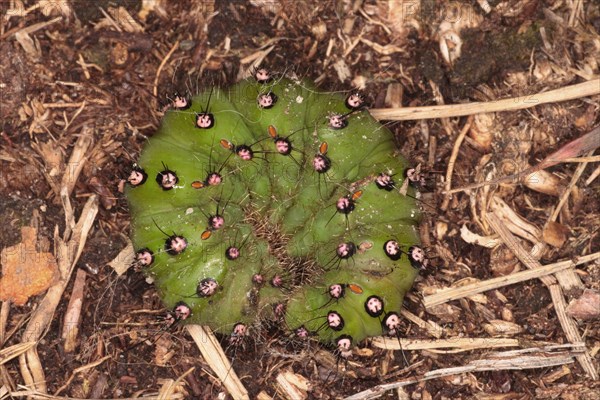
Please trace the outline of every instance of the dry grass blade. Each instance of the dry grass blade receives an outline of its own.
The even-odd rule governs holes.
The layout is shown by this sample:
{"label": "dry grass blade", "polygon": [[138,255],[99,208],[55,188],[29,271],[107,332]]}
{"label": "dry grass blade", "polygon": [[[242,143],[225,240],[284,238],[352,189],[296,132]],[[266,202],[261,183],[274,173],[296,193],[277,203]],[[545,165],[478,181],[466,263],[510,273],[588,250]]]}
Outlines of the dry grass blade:
{"label": "dry grass blade", "polygon": [[245,400],[250,398],[247,391],[236,374],[216,338],[209,328],[198,325],[187,325],[186,327],[202,354],[205,360],[210,366],[216,374],[230,394],[235,399]]}
{"label": "dry grass blade", "polygon": [[[98,202],[96,196],[92,195],[88,200],[70,237],[60,238],[55,229],[55,250],[61,275],[58,282],[49,288],[39,306],[33,314],[22,336],[25,341],[38,341],[45,333],[47,328],[50,324],[63,293],[69,281],[73,268],[79,257],[84,246],[90,229],[98,211]],[[34,388],[42,392],[46,392],[46,386],[45,377],[37,350],[33,347],[20,357],[21,374],[29,387]],[[68,189],[64,187],[60,194],[65,194]],[[73,252],[73,248],[77,248],[77,253]]]}
{"label": "dry grass blade", "polygon": [[445,194],[449,194],[476,188],[493,185],[504,182],[513,181],[517,182],[521,180],[529,181],[540,171],[560,163],[571,159],[592,151],[600,147],[600,126],[597,126],[589,132],[582,136],[568,143],[555,152],[546,157],[539,163],[516,174],[508,175],[488,181],[467,185],[462,187],[444,191]]}
{"label": "dry grass blade", "polygon": [[472,361],[463,366],[434,370],[426,373],[420,377],[388,384],[382,384],[345,398],[345,400],[363,400],[376,398],[382,396],[385,392],[416,383],[451,375],[481,371],[516,370],[521,370],[539,368],[546,368],[559,365],[569,364],[574,362],[573,358],[579,356],[583,350],[580,342],[578,345],[573,344],[553,346],[549,346],[542,348],[532,348],[514,351],[510,351],[490,354],[488,358]]}
{"label": "dry grass blade", "polygon": [[175,392],[185,377],[194,371],[195,367],[190,368],[184,373],[175,380],[170,379],[165,382],[162,387],[158,397],[159,400],[169,400],[174,398]]}
{"label": "dry grass blade", "polygon": [[87,126],[82,129],[81,133],[76,142],[67,165],[67,169],[63,175],[61,187],[67,187],[67,195],[71,194],[74,188],[80,174],[87,160],[86,155],[92,143],[93,133],[93,129]]}
{"label": "dry grass blade", "polygon": [[462,298],[487,291],[532,279],[564,271],[578,265],[595,260],[600,258],[600,253],[593,254],[581,257],[574,261],[569,260],[556,263],[537,268],[519,272],[512,274],[470,284],[463,286],[444,289],[432,295],[423,297],[423,305],[428,308],[445,302]]}
{"label": "dry grass blade", "polygon": [[[566,314],[566,305],[563,292],[556,279],[552,276],[547,276],[539,278],[548,288],[551,295],[556,313],[567,338],[572,343],[578,343],[582,341],[576,322]],[[509,230],[505,226],[497,215],[491,213],[486,215],[486,219],[488,223],[500,236],[504,242],[524,265],[531,269],[542,268],[541,264],[528,253],[520,244]],[[585,352],[577,356],[577,359],[586,373],[594,380],[598,379],[598,373],[589,353]]]}
{"label": "dry grass blade", "polygon": [[1,39],[4,39],[12,34],[16,34],[20,33],[25,34],[31,34],[47,27],[63,20],[63,17],[59,16],[47,21],[45,21],[30,25],[19,30],[15,32],[10,32],[9,35],[3,35]]}
{"label": "dry grass blade", "polygon": [[[455,140],[455,142],[448,164],[446,175],[446,179],[445,188],[446,191],[450,190],[452,182],[452,175],[458,154],[462,143],[471,126],[473,121],[473,117],[469,116],[461,131]],[[445,211],[448,207],[451,197],[448,193],[446,195],[441,206],[440,205],[441,210]]]}
{"label": "dry grass blade", "polygon": [[87,273],[83,270],[79,269],[76,274],[75,282],[74,282],[66,312],[65,312],[61,337],[64,341],[64,352],[74,352],[76,349],[79,333],[80,319],[82,306],[84,299],[84,293]]}
{"label": "dry grass blade", "polygon": [[256,70],[264,60],[269,53],[276,47],[274,45],[262,50],[254,53],[242,59],[240,62],[243,65],[250,63],[246,68],[240,70],[238,75],[238,79],[243,79],[251,76],[253,70]]}
{"label": "dry grass blade", "polygon": [[10,302],[6,301],[2,301],[0,308],[0,346],[3,346],[7,338],[7,334],[6,330],[7,324],[10,308]]}
{"label": "dry grass blade", "polygon": [[420,328],[426,331],[429,335],[434,337],[438,339],[443,335],[444,331],[442,327],[438,324],[430,320],[426,321],[414,314],[409,311],[405,308],[402,308],[400,312],[401,316],[407,319]]}
{"label": "dry grass blade", "polygon": [[[561,210],[567,201],[572,191],[579,179],[583,173],[588,163],[584,161],[582,164],[578,165],[575,171],[571,180],[561,196],[558,204],[555,208],[550,217],[549,221],[556,221]],[[587,155],[592,156],[595,150],[591,150]]]}
{"label": "dry grass blade", "polygon": [[158,83],[161,72],[165,65],[172,55],[177,49],[179,47],[180,41],[176,41],[171,48],[165,57],[164,57],[159,66],[156,73],[153,85],[153,94],[156,98],[158,95]]}
{"label": "dry grass blade", "polygon": [[[60,400],[90,400],[72,397],[55,396],[44,393],[38,391],[30,390],[21,390],[19,391],[11,392],[9,395],[16,398],[25,397],[29,397],[37,399]],[[149,396],[145,396],[130,398],[118,398],[104,399],[107,400],[141,400],[139,399],[148,400],[163,400],[157,395],[151,395]],[[175,400],[184,399],[183,394],[177,393],[170,396],[169,400]]]}
{"label": "dry grass blade", "polygon": [[295,400],[303,400],[307,398],[307,393],[306,393],[309,389],[309,385],[305,378],[290,371],[284,371],[277,375],[276,379],[278,390],[284,393],[286,399]]}
{"label": "dry grass blade", "polygon": [[372,344],[376,347],[391,350],[424,350],[447,349],[453,349],[447,352],[454,353],[475,350],[473,349],[507,347],[518,347],[522,345],[520,339],[500,338],[461,338],[430,340],[406,339],[404,338],[398,339],[386,337],[377,337],[372,339]]}
{"label": "dry grass blade", "polygon": [[14,358],[19,356],[34,346],[37,342],[23,342],[0,350],[0,365],[4,364],[10,360]]}
{"label": "dry grass blade", "polygon": [[491,112],[520,110],[543,104],[566,101],[594,95],[600,94],[600,79],[596,79],[546,92],[489,102],[476,102],[465,104],[418,107],[395,108],[391,109],[374,109],[370,110],[371,115],[378,120],[387,120],[394,121],[457,117]]}
{"label": "dry grass blade", "polygon": [[59,388],[55,393],[55,396],[57,396],[70,385],[73,380],[78,373],[85,372],[97,366],[110,359],[112,357],[109,355],[101,358],[93,362],[74,369],[64,385]]}
{"label": "dry grass blade", "polygon": [[[546,223],[546,228],[556,221],[558,214],[570,195],[580,177],[587,165],[587,163],[581,163],[576,169],[570,182],[561,195],[558,205],[555,207],[554,211]],[[584,290],[585,287],[579,275],[574,271],[565,270],[557,273],[555,276],[563,290],[568,291],[573,289],[580,290]],[[587,154],[593,154],[594,149]],[[599,131],[598,130],[600,136],[600,129]]]}

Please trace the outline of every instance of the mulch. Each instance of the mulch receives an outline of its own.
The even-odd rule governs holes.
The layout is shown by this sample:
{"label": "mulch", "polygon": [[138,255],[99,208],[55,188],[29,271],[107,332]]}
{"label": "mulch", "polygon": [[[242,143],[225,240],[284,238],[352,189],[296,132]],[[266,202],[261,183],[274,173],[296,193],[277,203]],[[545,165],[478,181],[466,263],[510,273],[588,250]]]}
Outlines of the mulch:
{"label": "mulch", "polygon": [[[0,245],[2,256],[0,330],[0,398],[229,398],[224,380],[236,380],[250,398],[303,398],[498,399],[599,399],[600,301],[600,202],[597,128],[600,123],[600,11],[592,2],[551,0],[430,2],[398,0],[301,2],[288,0],[213,1],[123,0],[14,0],[0,3]],[[165,313],[154,287],[126,261],[129,225],[127,203],[119,187],[148,137],[155,132],[171,96],[177,92],[195,93],[214,85],[228,86],[258,66],[313,79],[323,89],[335,91],[357,88],[366,93],[374,114],[392,111],[403,115],[386,118],[386,125],[396,134],[399,150],[423,173],[421,237],[430,262],[406,300],[400,338],[375,338],[360,345],[349,359],[339,359],[318,344],[302,345],[282,339],[277,330],[266,330],[261,340],[234,349],[217,336],[232,366],[223,377],[213,371],[215,360],[203,356],[185,328],[164,329],[160,319]],[[5,256],[22,242],[37,259],[54,253],[54,276],[35,284],[53,288],[45,292],[9,293],[2,281],[20,269],[18,258]],[[502,99],[513,99],[522,106],[489,110]],[[430,115],[416,119],[405,115],[435,105]],[[476,113],[458,111],[477,101],[483,105]],[[446,106],[456,113],[440,118],[436,111]],[[549,101],[540,102],[536,96],[552,91]]]}

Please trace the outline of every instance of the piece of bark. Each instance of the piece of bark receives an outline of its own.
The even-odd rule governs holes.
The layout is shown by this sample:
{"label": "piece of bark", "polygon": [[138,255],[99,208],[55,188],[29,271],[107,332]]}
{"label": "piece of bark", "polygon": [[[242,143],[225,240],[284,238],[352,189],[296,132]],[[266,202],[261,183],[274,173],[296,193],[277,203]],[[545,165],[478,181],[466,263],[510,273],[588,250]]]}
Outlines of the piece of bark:
{"label": "piece of bark", "polygon": [[583,320],[590,320],[600,318],[600,293],[591,289],[586,289],[580,297],[571,301],[568,305],[566,309],[567,314],[572,317]]}

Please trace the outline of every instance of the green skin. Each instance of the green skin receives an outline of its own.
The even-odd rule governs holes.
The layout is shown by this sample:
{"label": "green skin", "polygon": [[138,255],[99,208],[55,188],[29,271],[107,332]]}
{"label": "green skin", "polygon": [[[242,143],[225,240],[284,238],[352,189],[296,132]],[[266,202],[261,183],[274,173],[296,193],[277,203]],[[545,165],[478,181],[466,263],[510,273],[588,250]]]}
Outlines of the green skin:
{"label": "green skin", "polygon": [[[190,109],[167,111],[159,130],[147,143],[137,164],[149,175],[145,183],[135,187],[128,185],[126,192],[130,207],[134,247],[138,249],[147,248],[154,253],[154,262],[143,270],[154,282],[166,306],[170,308],[183,301],[191,308],[191,315],[182,322],[208,325],[217,332],[229,334],[238,322],[252,327],[260,318],[280,319],[290,331],[303,327],[324,343],[335,345],[340,335],[349,335],[354,343],[383,333],[382,321],[386,313],[400,311],[405,293],[410,289],[418,271],[412,267],[406,255],[394,262],[384,253],[383,244],[390,239],[398,241],[404,250],[419,242],[417,227],[419,212],[413,199],[402,195],[396,190],[388,191],[377,188],[373,178],[383,172],[393,175],[397,188],[401,186],[406,161],[394,153],[393,135],[364,110],[356,111],[347,116],[347,128],[330,129],[328,117],[332,113],[345,114],[349,112],[341,95],[321,92],[309,83],[282,78],[263,84],[250,77],[226,91],[216,89],[194,97]],[[278,236],[287,238],[286,257],[298,257],[315,263],[309,283],[300,284],[288,265],[269,251],[269,244],[246,217],[250,210],[277,230]],[[154,179],[166,167],[176,173],[179,181],[173,190],[163,190]],[[165,240],[174,233],[187,239],[187,247],[181,254],[171,255],[165,249]],[[275,127],[278,137],[287,137],[294,149],[288,156],[276,152],[274,140],[269,134],[269,126]],[[251,145],[255,159],[244,160],[221,144],[222,139],[236,146]],[[212,296],[201,297],[196,294],[198,283],[205,278],[215,279],[219,286]],[[375,318],[366,312],[365,302],[373,294],[383,301],[383,313]],[[352,242],[363,249],[347,259],[340,259],[335,251],[342,242]],[[327,173],[316,173],[312,159],[324,149],[327,143],[325,156],[332,162]],[[216,122],[210,130],[195,127],[196,113],[211,112]],[[205,181],[208,172],[219,172],[224,179],[219,186],[192,187],[192,182]],[[257,96],[270,90],[278,96],[275,105],[269,109],[258,107]],[[327,314],[333,310],[344,318],[344,328],[336,331],[327,325]],[[354,201],[355,209],[347,215],[336,211],[336,201],[345,196]],[[217,230],[208,229],[208,217],[217,213],[225,219],[224,227]],[[327,290],[332,283],[345,285],[344,297],[333,299]],[[241,248],[241,257],[232,261],[225,257],[225,249],[232,245]],[[275,304],[286,304],[285,316],[274,315]],[[274,276],[282,277],[283,285],[276,287],[269,283]],[[258,273],[266,280],[260,285],[251,279]]]}

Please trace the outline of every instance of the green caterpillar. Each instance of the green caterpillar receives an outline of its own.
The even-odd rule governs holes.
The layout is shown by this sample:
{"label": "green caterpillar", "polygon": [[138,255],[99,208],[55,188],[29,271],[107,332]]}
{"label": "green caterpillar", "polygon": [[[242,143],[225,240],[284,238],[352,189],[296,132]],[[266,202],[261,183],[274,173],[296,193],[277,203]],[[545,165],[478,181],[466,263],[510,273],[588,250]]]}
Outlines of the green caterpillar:
{"label": "green caterpillar", "polygon": [[157,133],[150,138],[129,177],[126,192],[131,214],[133,243],[137,250],[137,264],[152,278],[166,306],[171,309],[170,322],[205,324],[218,332],[230,335],[230,343],[237,343],[250,333],[260,319],[272,319],[300,337],[317,336],[321,342],[333,345],[341,355],[348,355],[352,345],[368,337],[386,333],[396,336],[403,297],[427,259],[419,246],[417,227],[419,212],[413,198],[399,194],[407,162],[394,151],[393,135],[364,109],[364,97],[355,91],[348,96],[322,92],[309,82],[272,76],[262,68],[228,90],[214,89],[190,99],[177,94]]}

